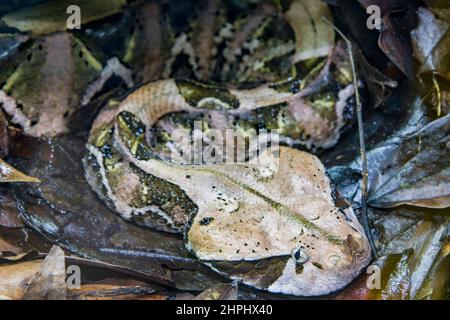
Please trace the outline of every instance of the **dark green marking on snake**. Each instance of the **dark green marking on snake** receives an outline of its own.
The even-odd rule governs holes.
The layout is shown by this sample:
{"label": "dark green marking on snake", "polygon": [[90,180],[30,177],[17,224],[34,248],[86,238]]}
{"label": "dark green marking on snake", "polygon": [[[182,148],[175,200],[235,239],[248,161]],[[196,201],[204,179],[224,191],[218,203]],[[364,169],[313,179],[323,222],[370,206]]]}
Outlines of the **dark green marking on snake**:
{"label": "dark green marking on snake", "polygon": [[271,88],[277,91],[282,92],[289,92],[293,94],[298,93],[300,90],[300,86],[302,82],[300,79],[290,77],[286,79],[278,82],[275,82],[269,85],[269,88]]}
{"label": "dark green marking on snake", "polygon": [[148,160],[156,157],[154,154],[146,145],[145,138],[146,127],[140,119],[131,113],[127,111],[121,111],[117,117],[118,123],[119,133],[123,141],[129,149],[133,156],[140,160]]}
{"label": "dark green marking on snake", "polygon": [[[203,109],[224,110],[231,109],[236,109],[239,107],[240,103],[236,96],[232,95],[229,90],[223,87],[210,84],[205,84],[200,82],[189,80],[176,80],[176,84],[181,94],[190,106],[195,107],[200,107]],[[221,103],[213,102],[218,99]],[[203,102],[201,106],[198,106],[199,102]]]}
{"label": "dark green marking on snake", "polygon": [[180,187],[170,182],[145,172],[131,163],[131,168],[138,177],[142,187],[137,190],[137,193],[133,200],[133,205],[137,207],[142,207],[152,205],[157,207],[169,215],[174,222],[177,228],[183,228],[188,221],[198,212],[198,207]]}
{"label": "dark green marking on snake", "polygon": [[283,136],[292,138],[298,140],[304,139],[303,134],[303,129],[298,125],[298,121],[292,116],[287,103],[284,102],[259,108],[242,115],[236,120],[235,125],[242,128],[254,128],[258,130],[269,130],[274,131]]}
{"label": "dark green marking on snake", "polygon": [[211,261],[206,263],[211,266],[220,273],[228,276],[232,278],[237,277],[243,279],[243,280],[252,282],[252,280],[257,279],[253,285],[257,287],[266,289],[276,281],[282,274],[287,262],[290,258],[290,256],[277,256],[275,257],[265,258],[252,261]]}

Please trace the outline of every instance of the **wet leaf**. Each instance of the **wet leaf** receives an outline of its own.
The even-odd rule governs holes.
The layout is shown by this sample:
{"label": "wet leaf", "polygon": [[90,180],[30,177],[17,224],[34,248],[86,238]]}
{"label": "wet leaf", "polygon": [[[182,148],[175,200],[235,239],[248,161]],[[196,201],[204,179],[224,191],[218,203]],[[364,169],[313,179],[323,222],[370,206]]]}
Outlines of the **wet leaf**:
{"label": "wet leaf", "polygon": [[411,298],[415,298],[419,290],[423,285],[435,262],[441,249],[443,244],[441,241],[443,235],[446,230],[449,220],[447,219],[440,223],[437,221],[423,221],[418,227],[411,244],[414,250],[414,255],[410,263],[411,277],[411,285],[410,292]]}
{"label": "wet leaf", "polygon": [[44,239],[43,237],[33,230],[27,227],[17,228],[13,228],[0,226],[0,262],[4,259],[8,261],[15,258],[13,257],[32,252],[47,252],[51,249],[51,244]]}
{"label": "wet leaf", "polygon": [[29,40],[29,36],[14,34],[0,34],[0,65],[1,69],[0,76],[0,82],[3,83],[7,78],[14,70],[17,64],[16,59],[22,59],[25,57],[25,53],[23,50],[26,45],[27,41]]}
{"label": "wet leaf", "polygon": [[437,266],[445,256],[446,248],[449,242],[444,239],[446,234],[450,217],[447,210],[436,210],[408,207],[401,207],[387,211],[388,210],[371,210],[371,215],[375,222],[375,227],[378,240],[376,240],[379,254],[386,256],[403,253],[408,250],[412,251],[408,261],[408,265],[410,272],[409,280],[410,286],[410,297],[413,299],[422,299],[432,294],[432,284]]}
{"label": "wet leaf", "polygon": [[8,164],[4,161],[0,159],[0,183],[11,182],[26,182],[39,183],[40,181],[39,179],[32,177],[28,176],[17,170]]}
{"label": "wet leaf", "polygon": [[450,300],[450,275],[448,271],[450,270],[450,264],[449,245],[447,244],[446,254],[444,258],[439,263],[436,267],[435,271],[432,275],[431,280],[432,278],[432,292],[430,298],[435,300],[440,299]]}
{"label": "wet leaf", "polygon": [[35,35],[45,34],[49,34],[56,31],[61,31],[67,28],[66,22],[70,14],[66,13],[67,8],[71,5],[78,5],[81,10],[81,20],[82,24],[95,20],[103,18],[121,11],[123,6],[126,4],[126,0],[114,0],[108,1],[94,0],[79,0],[75,1],[71,0],[61,0],[59,1],[49,1],[29,7],[23,8],[3,16],[2,20],[7,26],[18,29],[23,32],[29,32]]}
{"label": "wet leaf", "polygon": [[[449,206],[449,195],[450,191],[448,178],[449,172],[449,145],[450,115],[430,122],[421,105],[414,104],[414,109],[408,111],[408,118],[391,136],[371,147],[367,154],[369,169],[369,184],[368,197],[369,205],[381,208],[395,207],[404,204],[409,204],[417,206],[435,208],[444,208]],[[331,169],[330,173],[336,182],[342,181],[347,184],[343,187],[344,197],[356,203],[360,203],[361,191],[357,178],[349,181],[341,177],[343,172],[351,171],[357,174],[361,170],[360,159],[358,158],[346,167],[341,168],[337,167]]]}
{"label": "wet leaf", "polygon": [[440,19],[444,21],[450,21],[450,9],[447,0],[424,0],[425,3],[432,12]]}
{"label": "wet leaf", "polygon": [[9,189],[5,186],[0,189],[0,226],[11,228],[22,228],[24,225],[21,219],[18,211],[16,207],[16,203],[11,189]]}
{"label": "wet leaf", "polygon": [[334,39],[335,37],[333,28],[322,19],[323,16],[332,22],[330,10],[326,4],[320,1],[308,0],[297,0],[292,3],[289,9],[285,14],[286,19],[292,26],[295,32],[296,42],[297,46],[293,61],[296,62],[318,57],[326,56],[334,46]]}
{"label": "wet leaf", "polygon": [[392,207],[404,204],[409,204],[417,206],[436,208],[444,208],[450,206],[450,116],[446,116],[427,125],[416,133],[408,135],[396,143],[384,145],[372,151],[373,155],[378,153],[381,157],[372,161],[379,167],[371,172],[372,177],[368,200],[370,205],[377,207]]}
{"label": "wet leaf", "polygon": [[449,245],[447,241],[447,243],[442,249],[439,256],[435,261],[430,271],[420,289],[416,294],[415,299],[418,300],[448,300],[450,297],[450,281],[449,276],[450,260],[448,254]]}
{"label": "wet leaf", "polygon": [[413,250],[408,250],[400,254],[393,254],[379,259],[375,264],[380,267],[381,283],[381,289],[373,289],[371,292],[371,299],[382,300],[405,300],[409,299],[410,281],[410,277],[409,262],[413,253]]}
{"label": "wet leaf", "polygon": [[417,12],[419,21],[418,25],[411,33],[414,52],[415,56],[421,63],[420,73],[435,71],[446,77],[450,80],[449,62],[450,46],[450,37],[449,24],[442,20],[436,18],[431,11],[423,7],[420,7]]}
{"label": "wet leaf", "polygon": [[[362,275],[341,292],[336,295],[335,299],[340,300],[409,300],[410,275],[408,263],[413,250],[409,250],[399,254],[393,254],[379,258],[376,262],[373,263],[368,271]],[[380,275],[379,279],[375,276]]]}

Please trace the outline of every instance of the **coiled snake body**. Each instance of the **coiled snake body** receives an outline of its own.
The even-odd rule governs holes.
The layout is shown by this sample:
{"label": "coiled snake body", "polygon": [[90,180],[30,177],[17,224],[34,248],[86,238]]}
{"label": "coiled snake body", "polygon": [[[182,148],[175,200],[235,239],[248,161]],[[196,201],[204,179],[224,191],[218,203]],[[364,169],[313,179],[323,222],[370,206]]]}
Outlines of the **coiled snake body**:
{"label": "coiled snake body", "polygon": [[[250,89],[235,89],[188,80],[159,80],[143,85],[115,106],[104,108],[93,124],[87,145],[88,152],[84,160],[86,176],[92,187],[107,204],[124,218],[158,230],[184,234],[186,246],[197,258],[225,276],[257,288],[282,293],[300,295],[322,295],[342,288],[358,275],[370,260],[370,249],[363,231],[350,206],[337,206],[330,181],[320,161],[315,156],[288,146],[270,147],[253,155],[257,162],[222,164],[203,163],[199,164],[180,163],[169,159],[164,151],[167,144],[173,147],[174,142],[157,132],[171,130],[181,123],[189,123],[193,118],[207,119],[208,125],[222,130],[232,127],[245,135],[247,128],[276,129],[279,133],[282,144],[302,146],[309,148],[329,147],[335,144],[346,121],[346,114],[351,114],[351,100],[354,93],[350,80],[343,77],[348,63],[341,47],[337,46],[322,63],[322,67],[306,85],[298,90],[298,83],[288,81],[264,84]],[[316,102],[327,95],[334,97],[331,106],[319,108]]]}

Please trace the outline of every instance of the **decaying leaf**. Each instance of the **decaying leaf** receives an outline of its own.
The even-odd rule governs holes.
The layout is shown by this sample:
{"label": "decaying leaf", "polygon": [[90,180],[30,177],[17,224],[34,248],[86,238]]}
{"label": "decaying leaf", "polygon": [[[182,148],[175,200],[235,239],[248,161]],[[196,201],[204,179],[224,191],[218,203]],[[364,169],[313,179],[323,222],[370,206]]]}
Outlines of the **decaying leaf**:
{"label": "decaying leaf", "polygon": [[60,300],[66,298],[66,288],[67,290],[66,281],[65,256],[63,250],[57,246],[54,245],[44,260],[38,272],[35,274],[23,296],[22,299],[27,300],[42,300],[40,299]]}
{"label": "decaying leaf", "polygon": [[[409,292],[410,298],[419,299],[430,298],[433,292],[434,277],[438,267],[447,254],[448,242],[445,238],[449,222],[449,216],[445,214],[441,215],[435,209],[431,214],[428,209],[412,208],[401,208],[390,210],[389,215],[385,210],[377,211],[372,211],[376,219],[375,228],[377,228],[379,253],[385,256],[401,254],[409,250],[411,251],[407,263],[409,270]],[[445,290],[450,289],[447,285]]]}
{"label": "decaying leaf", "polygon": [[27,255],[27,257],[33,256],[35,258],[39,256],[38,252],[48,252],[52,245],[36,232],[27,227],[15,228],[0,226],[0,263],[4,261],[6,262],[21,259],[20,255]]}
{"label": "decaying leaf", "polygon": [[0,226],[11,228],[22,228],[24,225],[20,218],[19,213],[16,207],[16,203],[11,189],[4,187],[0,189]]}
{"label": "decaying leaf", "polygon": [[395,65],[407,76],[412,80],[415,76],[413,64],[412,49],[410,42],[410,32],[414,27],[416,23],[416,9],[418,5],[418,1],[414,0],[358,0],[366,8],[370,6],[375,5],[379,7],[381,12],[382,26],[379,39],[379,46]]}
{"label": "decaying leaf", "polygon": [[364,55],[355,43],[354,45],[353,54],[360,70],[360,74],[363,76],[366,81],[369,91],[371,97],[373,102],[373,107],[376,108],[380,106],[389,96],[392,91],[393,90],[389,90],[397,87],[398,83],[385,75],[367,61]]}
{"label": "decaying leaf", "polygon": [[[412,111],[410,118],[401,128],[388,139],[377,144],[367,153],[369,165],[369,184],[368,197],[369,205],[375,207],[386,208],[399,206],[403,204],[410,204],[416,206],[434,208],[447,208],[450,202],[449,171],[450,152],[449,145],[450,115],[446,116],[426,124],[426,117],[422,111]],[[357,178],[344,185],[345,196],[358,203],[360,200],[361,194]],[[358,173],[360,169],[360,159],[356,159],[345,169],[334,168],[331,172],[337,174],[336,181],[339,181],[339,173],[350,172]]]}
{"label": "decaying leaf", "polygon": [[22,252],[22,248],[21,247],[7,241],[7,239],[2,239],[4,238],[0,237],[0,260],[5,259],[9,260],[11,256],[10,255],[10,254],[14,254],[16,255],[21,253]]}
{"label": "decaying leaf", "polygon": [[377,261],[370,266],[367,273],[362,275],[352,284],[341,292],[336,297],[337,300],[409,300],[410,278],[410,272],[408,263],[412,254],[412,249],[399,254],[392,254],[380,257]]}
{"label": "decaying leaf", "polygon": [[409,204],[417,206],[437,208],[444,208],[450,206],[450,116],[448,115],[427,125],[416,133],[410,135],[399,141],[397,146],[390,149],[383,146],[378,150],[374,150],[373,153],[384,153],[383,159],[379,159],[378,169],[371,173],[373,178],[369,192],[369,204],[376,207],[392,207],[404,204]]}
{"label": "decaying leaf", "polygon": [[414,255],[413,255],[410,263],[411,277],[411,283],[410,294],[411,298],[415,298],[418,292],[423,285],[434,264],[443,245],[442,238],[446,230],[450,220],[444,219],[442,222],[437,219],[435,221],[431,220],[426,220],[421,222],[416,231],[411,242],[411,246],[414,250]]}
{"label": "decaying leaf", "polygon": [[297,46],[295,55],[292,61],[296,62],[319,57],[326,56],[334,46],[334,39],[335,37],[333,28],[322,19],[323,16],[330,21],[332,20],[329,8],[326,4],[320,1],[308,0],[299,0],[293,2],[288,10],[285,14],[287,21],[292,25],[295,32],[296,42]]}
{"label": "decaying leaf", "polygon": [[83,284],[78,288],[69,289],[67,293],[67,299],[72,300],[166,300],[170,298],[167,292],[158,292],[153,285],[143,282],[135,280],[121,279],[117,279],[107,279],[91,283]]}
{"label": "decaying leaf", "polygon": [[212,287],[207,289],[200,294],[196,296],[193,300],[237,300],[238,294],[238,287],[237,282],[234,282],[230,284],[218,284]]}
{"label": "decaying leaf", "polygon": [[0,159],[4,158],[8,153],[9,147],[9,139],[8,124],[5,116],[1,108],[0,109]]}
{"label": "decaying leaf", "polygon": [[450,46],[450,31],[448,23],[435,17],[431,11],[423,7],[420,7],[417,12],[419,22],[417,27],[411,33],[413,47],[415,56],[419,61],[421,65],[419,72],[422,73],[434,71],[450,79],[450,66],[449,62]]}
{"label": "decaying leaf", "polygon": [[424,2],[433,13],[440,19],[444,21],[450,21],[450,8],[447,0],[424,0]]}
{"label": "decaying leaf", "polygon": [[380,289],[373,289],[371,292],[371,299],[392,300],[407,300],[410,296],[410,271],[408,263],[413,252],[412,250],[408,250],[399,254],[394,254],[380,258],[375,264],[380,268],[381,281],[381,285]]}
{"label": "decaying leaf", "polygon": [[11,182],[28,182],[39,183],[40,181],[39,179],[25,175],[8,164],[4,161],[0,159],[0,183]]}
{"label": "decaying leaf", "polygon": [[41,268],[43,264],[43,259],[33,260],[25,262],[0,265],[0,300],[5,299],[9,299],[14,300],[21,299],[25,293],[27,289],[29,284],[35,275]]}
{"label": "decaying leaf", "polygon": [[41,255],[35,250],[30,250],[32,251],[25,252],[18,254],[11,254],[11,252],[0,252],[0,264],[6,264],[14,262],[24,262],[33,260],[41,257]]}
{"label": "decaying leaf", "polygon": [[434,300],[441,299],[450,300],[450,275],[448,271],[450,270],[450,244],[447,244],[443,249],[441,253],[442,259],[439,260],[429,277],[431,285],[431,293],[429,298]]}
{"label": "decaying leaf", "polygon": [[73,14],[73,10],[67,13],[68,6],[76,5],[83,9],[80,15],[82,24],[95,20],[100,19],[121,11],[123,6],[126,4],[126,0],[112,0],[108,1],[94,0],[60,0],[58,1],[50,1],[15,11],[4,16],[0,19],[8,26],[17,29],[23,32],[29,32],[35,35],[48,34],[57,31],[64,31],[67,27],[67,20],[70,14]]}

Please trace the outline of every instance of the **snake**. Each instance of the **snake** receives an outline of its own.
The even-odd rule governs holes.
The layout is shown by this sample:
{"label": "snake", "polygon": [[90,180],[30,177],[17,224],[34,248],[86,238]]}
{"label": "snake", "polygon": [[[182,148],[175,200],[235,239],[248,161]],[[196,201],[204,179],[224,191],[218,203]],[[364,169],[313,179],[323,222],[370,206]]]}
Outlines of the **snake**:
{"label": "snake", "polygon": [[[294,47],[276,57],[289,57],[286,71],[301,67],[307,71],[297,75],[260,78],[256,81],[204,81],[203,77],[210,68],[211,58],[198,57],[194,67],[196,78],[166,78],[144,83],[120,101],[104,107],[92,125],[86,146],[87,151],[83,161],[86,178],[92,188],[107,205],[125,219],[146,227],[183,236],[187,251],[218,273],[245,285],[270,292],[303,296],[317,296],[331,293],[343,288],[359,275],[369,262],[371,253],[366,236],[351,206],[340,197],[320,160],[309,151],[328,148],[336,144],[342,131],[351,124],[353,118],[355,89],[352,83],[349,60],[342,42],[337,42],[323,58],[309,60],[309,64],[293,62]],[[185,155],[198,133],[203,139],[205,128],[221,133],[230,128],[237,137],[251,142],[269,130],[277,133],[277,143],[269,144],[260,150],[248,152],[242,161],[192,162],[192,158],[173,159],[173,150]],[[259,25],[271,25],[267,22],[281,17],[272,7],[264,7],[265,16],[257,21]],[[174,140],[174,132],[188,132],[188,144]],[[204,15],[213,14],[217,1],[212,1]],[[243,42],[236,38],[227,40],[229,47]],[[181,52],[176,46],[171,51],[174,56]],[[193,124],[201,122],[200,130]]]}

